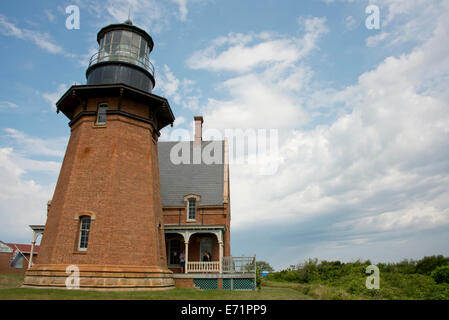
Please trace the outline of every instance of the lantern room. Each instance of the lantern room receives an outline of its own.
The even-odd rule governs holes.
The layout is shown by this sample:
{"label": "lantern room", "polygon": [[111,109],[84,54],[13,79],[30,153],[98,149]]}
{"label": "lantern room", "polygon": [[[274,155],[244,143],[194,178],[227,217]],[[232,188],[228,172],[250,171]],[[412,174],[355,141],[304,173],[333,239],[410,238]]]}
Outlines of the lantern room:
{"label": "lantern room", "polygon": [[154,74],[154,68],[150,60],[149,56],[154,44],[150,35],[145,31],[133,25],[131,21],[127,20],[126,22],[119,24],[114,24],[104,27],[98,32],[97,39],[99,46],[99,50],[90,59],[86,75],[88,85],[100,84],[123,83],[151,93],[155,85]]}

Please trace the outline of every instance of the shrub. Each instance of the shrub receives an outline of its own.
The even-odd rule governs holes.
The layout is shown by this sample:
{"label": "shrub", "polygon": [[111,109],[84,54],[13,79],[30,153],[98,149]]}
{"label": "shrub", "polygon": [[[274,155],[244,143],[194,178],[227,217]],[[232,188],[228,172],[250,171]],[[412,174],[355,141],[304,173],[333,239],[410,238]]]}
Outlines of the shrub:
{"label": "shrub", "polygon": [[433,270],[440,266],[449,264],[449,258],[445,258],[441,255],[437,255],[439,256],[434,256],[424,257],[423,259],[419,260],[417,264],[416,265],[416,272],[422,274],[430,275]]}
{"label": "shrub", "polygon": [[433,271],[432,270],[431,276],[437,284],[444,283],[442,282],[449,283],[449,265],[447,265],[438,267]]}

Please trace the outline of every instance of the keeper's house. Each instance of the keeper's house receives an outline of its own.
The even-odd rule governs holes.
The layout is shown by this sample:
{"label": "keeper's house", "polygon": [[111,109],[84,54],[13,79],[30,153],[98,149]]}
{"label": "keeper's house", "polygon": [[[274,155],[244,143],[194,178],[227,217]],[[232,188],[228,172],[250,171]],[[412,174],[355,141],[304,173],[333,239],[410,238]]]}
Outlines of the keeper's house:
{"label": "keeper's house", "polygon": [[[195,141],[179,142],[158,142],[161,190],[168,268],[174,272],[175,281],[178,286],[187,287],[198,287],[208,289],[255,289],[255,272],[254,267],[255,259],[251,257],[231,257],[230,246],[230,223],[231,219],[230,204],[230,191],[227,141],[202,141],[202,131],[203,117],[195,117]],[[183,251],[185,255],[185,268],[181,266],[180,255]],[[205,251],[210,254],[210,261],[205,261],[204,256]]]}

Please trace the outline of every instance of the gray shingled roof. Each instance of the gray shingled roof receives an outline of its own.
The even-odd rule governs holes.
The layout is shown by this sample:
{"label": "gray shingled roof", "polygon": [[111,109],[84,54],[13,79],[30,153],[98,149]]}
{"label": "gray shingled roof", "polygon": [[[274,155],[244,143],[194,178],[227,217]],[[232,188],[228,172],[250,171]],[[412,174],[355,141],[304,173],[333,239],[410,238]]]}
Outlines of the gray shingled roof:
{"label": "gray shingled roof", "polygon": [[[211,153],[212,158],[217,160],[218,164],[201,161],[198,165],[193,163],[193,142],[167,142],[163,141],[158,143],[159,164],[162,202],[163,206],[184,206],[184,196],[191,194],[199,195],[201,197],[199,205],[223,205],[224,175],[224,145],[223,141],[203,141],[201,146]],[[173,163],[170,159],[171,152],[178,163],[184,155],[184,159],[183,163],[177,164]],[[190,159],[183,151],[183,150],[190,154]]]}

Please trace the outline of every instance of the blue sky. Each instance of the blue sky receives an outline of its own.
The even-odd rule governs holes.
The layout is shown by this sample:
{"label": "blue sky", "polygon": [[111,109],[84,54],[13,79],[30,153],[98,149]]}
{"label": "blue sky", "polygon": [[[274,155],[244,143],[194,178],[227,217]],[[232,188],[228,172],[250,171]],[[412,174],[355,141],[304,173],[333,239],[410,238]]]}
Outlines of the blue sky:
{"label": "blue sky", "polygon": [[[449,254],[449,93],[447,87],[449,76],[449,2],[444,0],[372,0],[243,1],[185,0],[161,1],[147,0],[3,1],[0,5],[0,177],[0,241],[27,242],[32,238],[28,224],[44,224],[46,215],[46,203],[52,196],[69,135],[68,119],[56,114],[54,104],[71,84],[85,84],[85,71],[89,58],[97,50],[96,34],[102,26],[126,20],[130,7],[133,23],[149,31],[155,43],[151,58],[156,69],[156,93],[168,99],[176,117],[175,128],[165,128],[161,139],[171,139],[178,129],[190,130],[193,115],[203,114],[205,129],[275,129],[278,133],[278,166],[275,174],[263,175],[252,165],[231,165],[232,255],[255,255],[280,269],[309,258],[350,260],[394,261],[434,254]],[[67,30],[65,7],[76,4],[80,10],[80,29]],[[365,26],[367,5],[376,5],[380,11],[380,29],[369,29]]]}

